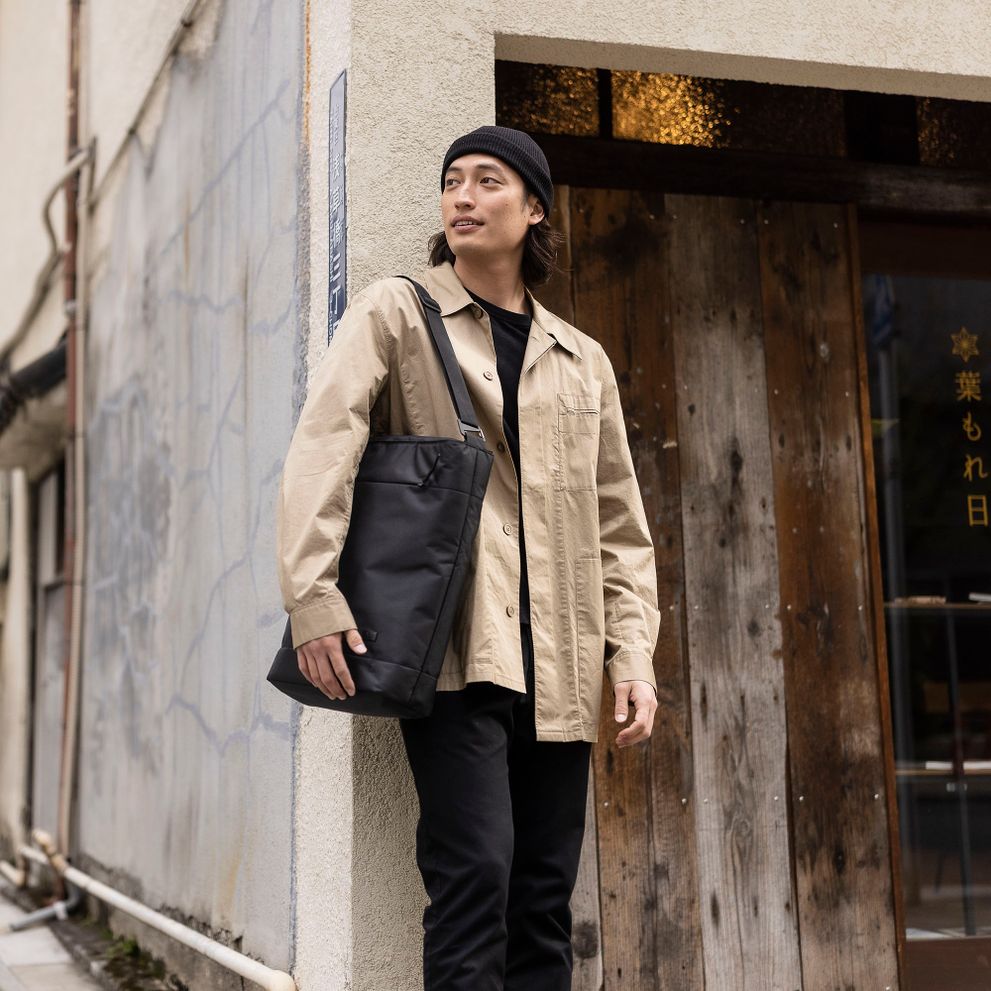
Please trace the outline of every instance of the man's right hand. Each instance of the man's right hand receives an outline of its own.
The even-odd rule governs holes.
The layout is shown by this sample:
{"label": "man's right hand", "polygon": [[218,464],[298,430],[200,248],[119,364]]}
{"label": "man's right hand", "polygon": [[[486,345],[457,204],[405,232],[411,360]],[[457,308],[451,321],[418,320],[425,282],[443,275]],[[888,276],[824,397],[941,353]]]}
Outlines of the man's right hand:
{"label": "man's right hand", "polygon": [[356,653],[364,653],[366,648],[357,628],[333,633],[309,641],[297,647],[297,657],[300,670],[306,679],[330,698],[342,699],[355,694],[355,686],[343,655],[342,636],[347,637],[347,643]]}

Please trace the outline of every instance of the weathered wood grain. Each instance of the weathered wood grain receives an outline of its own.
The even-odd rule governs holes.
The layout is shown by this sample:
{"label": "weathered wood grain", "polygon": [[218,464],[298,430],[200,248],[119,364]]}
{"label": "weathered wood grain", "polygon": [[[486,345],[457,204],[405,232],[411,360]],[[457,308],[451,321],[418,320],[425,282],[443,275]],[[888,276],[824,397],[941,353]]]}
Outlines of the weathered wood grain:
{"label": "weathered wood grain", "polygon": [[596,790],[594,768],[590,774],[586,811],[586,828],[577,880],[571,902],[572,916],[572,944],[573,956],[572,991],[600,991],[603,984],[602,940],[599,895],[598,837],[596,827]]}
{"label": "weathered wood grain", "polygon": [[[655,900],[653,895],[648,762],[647,750],[641,747],[620,751],[614,746],[618,728],[612,716],[613,693],[604,677],[600,737],[593,752],[596,787],[596,816],[599,847],[599,876],[602,919],[603,987],[608,991],[616,987],[637,991],[653,989],[656,952],[654,937]],[[572,189],[572,259],[576,325],[609,350],[621,388],[629,383],[628,342],[623,341],[624,313],[620,288],[610,278],[610,262],[617,248],[611,234],[608,216],[611,196],[617,199],[612,208],[625,218],[629,210],[629,196],[605,191],[587,197],[585,191]],[[617,355],[617,338],[622,348]]]}
{"label": "weathered wood grain", "polygon": [[[637,282],[642,288],[637,301],[648,313],[657,310],[663,321],[650,320],[654,333],[648,341],[636,329],[638,363],[643,366],[641,405],[655,407],[654,434],[630,435],[633,453],[643,485],[645,506],[654,538],[661,620],[654,665],[658,688],[658,705],[650,746],[651,821],[654,856],[654,888],[657,901],[655,987],[702,991],[705,987],[702,948],[694,791],[693,747],[686,609],[681,485],[677,428],[677,379],[667,274],[671,247],[669,225],[664,202],[655,194],[641,194],[640,200],[661,226],[660,258],[647,254],[640,260],[645,269]],[[651,464],[655,472],[649,479],[640,464]]]}
{"label": "weathered wood grain", "polygon": [[744,199],[674,195],[666,198],[670,227],[669,280],[676,372],[688,641],[690,663],[699,883],[706,987],[723,991],[791,991],[803,987],[788,827],[785,700],[778,612],[778,577],[754,206]]}
{"label": "weathered wood grain", "polygon": [[758,226],[779,577],[794,856],[805,991],[898,986],[896,941],[874,631],[864,547],[857,365],[845,210],[842,206],[775,202],[758,210]]}
{"label": "weathered wood grain", "polygon": [[655,664],[659,704],[650,741],[629,751],[614,746],[619,727],[613,718],[613,691],[605,678],[600,739],[594,752],[603,933],[604,988],[701,987],[694,839],[690,810],[680,801],[690,787],[688,715],[681,630],[681,558],[676,446],[672,389],[661,390],[661,383],[673,380],[663,269],[663,197],[626,192],[573,189],[571,227],[576,325],[600,341],[611,358],[619,384],[631,450],[657,554],[661,630]]}
{"label": "weathered wood grain", "polygon": [[[590,774],[586,811],[586,827],[576,885],[571,899],[573,964],[572,991],[600,991],[602,984],[601,924],[599,898],[597,835],[595,815],[595,783],[593,767]],[[571,264],[570,190],[568,186],[556,185],[550,223],[565,237],[558,251],[558,269],[547,284],[537,289],[534,294],[543,305],[569,323],[574,321]]]}
{"label": "weathered wood grain", "polygon": [[896,855],[889,840],[891,770],[885,761],[883,646],[870,570],[870,479],[864,475],[864,368],[856,333],[856,240],[846,208],[811,204],[756,205],[747,200],[557,186],[553,222],[569,236],[560,256],[565,270],[537,292],[544,304],[604,344],[617,372],[633,456],[656,548],[661,628],[655,663],[660,703],[648,745],[618,751],[608,679],[588,798],[586,840],[573,902],[574,991],[676,988],[680,991],[825,991],[899,986],[893,879]]}

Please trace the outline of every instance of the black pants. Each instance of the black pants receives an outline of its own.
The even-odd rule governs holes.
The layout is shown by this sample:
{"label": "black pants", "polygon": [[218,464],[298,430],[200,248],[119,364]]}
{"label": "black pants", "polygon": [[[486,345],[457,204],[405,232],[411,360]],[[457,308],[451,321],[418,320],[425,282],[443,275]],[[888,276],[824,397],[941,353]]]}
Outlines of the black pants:
{"label": "black pants", "polygon": [[424,991],[570,991],[572,966],[570,897],[574,888],[583,838],[591,743],[587,741],[536,741],[533,700],[533,653],[529,624],[521,624],[527,689],[526,695],[489,682],[469,683],[462,691],[438,692],[431,716],[399,721],[419,800],[420,814],[416,834],[416,858],[430,902],[423,914]]}

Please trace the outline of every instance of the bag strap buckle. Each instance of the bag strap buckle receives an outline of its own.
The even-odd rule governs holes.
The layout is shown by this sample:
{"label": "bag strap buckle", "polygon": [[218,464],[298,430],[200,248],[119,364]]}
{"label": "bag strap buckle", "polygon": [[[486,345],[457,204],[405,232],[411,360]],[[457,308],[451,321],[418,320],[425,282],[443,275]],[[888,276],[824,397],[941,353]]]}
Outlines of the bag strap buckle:
{"label": "bag strap buckle", "polygon": [[458,425],[462,435],[466,437],[468,432],[469,433],[473,432],[478,434],[479,439],[483,441],[485,440],[484,435],[480,427],[467,423],[459,418]]}

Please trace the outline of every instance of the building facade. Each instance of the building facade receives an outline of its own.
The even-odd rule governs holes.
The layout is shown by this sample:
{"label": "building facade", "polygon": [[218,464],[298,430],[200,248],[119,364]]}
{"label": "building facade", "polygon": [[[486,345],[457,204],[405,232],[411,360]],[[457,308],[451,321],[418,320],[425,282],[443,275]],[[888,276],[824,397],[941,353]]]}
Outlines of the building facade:
{"label": "building facade", "polygon": [[[416,798],[396,723],[301,709],[264,682],[285,621],[274,571],[274,505],[284,449],[343,297],[380,276],[423,269],[428,236],[439,228],[439,166],[451,139],[485,122],[526,128],[545,148],[556,183],[554,222],[567,236],[560,274],[537,294],[550,308],[604,344],[618,371],[633,456],[656,543],[662,626],[655,662],[660,704],[648,745],[619,752],[608,709],[595,753],[581,872],[574,900],[575,989],[986,988],[991,926],[990,694],[986,663],[991,554],[982,388],[991,374],[991,25],[977,0],[939,8],[922,0],[677,4],[669,0],[485,5],[167,0],[56,5],[0,0],[0,133],[4,140],[0,317],[0,483],[4,564],[0,648],[0,855],[11,860],[34,826],[51,832],[81,870],[295,979],[300,990],[410,991],[420,986],[422,887],[413,856]],[[240,987],[238,978],[117,911],[111,926],[136,937],[191,987]]]}

